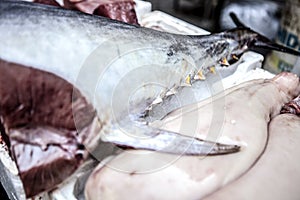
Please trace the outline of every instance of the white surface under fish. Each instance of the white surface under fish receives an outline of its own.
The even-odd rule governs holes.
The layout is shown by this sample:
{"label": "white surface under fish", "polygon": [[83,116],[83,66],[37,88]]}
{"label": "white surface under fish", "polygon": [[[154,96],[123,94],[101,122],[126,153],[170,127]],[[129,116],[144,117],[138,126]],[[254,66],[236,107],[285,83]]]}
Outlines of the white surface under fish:
{"label": "white surface under fish", "polygon": [[[110,161],[104,166],[100,166],[94,170],[86,185],[86,198],[90,200],[101,199],[122,199],[126,198],[135,199],[200,199],[225,186],[224,191],[227,196],[219,195],[221,199],[231,199],[231,190],[240,195],[237,199],[243,195],[241,189],[247,188],[247,184],[258,185],[262,182],[256,180],[265,178],[262,173],[273,167],[270,163],[269,155],[274,156],[273,163],[284,159],[276,156],[277,148],[269,150],[264,154],[268,138],[268,125],[271,119],[278,114],[283,103],[287,102],[300,93],[299,77],[291,74],[282,74],[272,80],[256,80],[239,85],[224,92],[225,96],[221,95],[201,103],[185,107],[167,116],[163,121],[163,128],[179,131],[184,134],[190,134],[196,127],[196,137],[212,139],[219,138],[219,141],[239,143],[242,147],[241,151],[234,154],[211,157],[198,157],[174,156],[135,151],[124,152]],[[197,120],[197,127],[184,126],[183,120],[190,122]],[[244,174],[246,178],[242,185],[233,182]],[[261,195],[253,190],[248,191],[257,198],[264,197],[268,191]],[[290,161],[284,169],[288,170],[293,164],[292,157],[288,157]],[[266,176],[277,176],[276,171],[270,169]],[[226,191],[226,185],[232,182],[234,187]],[[285,170],[279,175],[283,175],[282,179],[288,181]],[[280,140],[274,136],[275,143],[270,145],[279,145]],[[298,183],[297,175],[293,180],[294,184]],[[282,124],[281,135],[286,125]],[[276,126],[271,126],[270,135]],[[296,190],[293,190],[291,196],[295,195]],[[251,175],[246,173],[250,168]],[[219,131],[217,135],[213,135],[215,131]],[[263,153],[263,159],[259,160]],[[263,188],[264,184],[259,186]]]}
{"label": "white surface under fish", "polygon": [[254,167],[253,167],[243,176],[214,194],[206,198],[206,200],[219,200],[223,199],[238,200],[242,199],[247,200],[259,199],[270,200],[280,200],[284,199],[295,200],[299,199],[300,170],[300,162],[299,158],[300,148],[300,136],[299,132],[300,124],[300,120],[299,116],[288,114],[283,114],[274,118],[271,122],[269,128],[269,135],[268,144],[264,153]]}

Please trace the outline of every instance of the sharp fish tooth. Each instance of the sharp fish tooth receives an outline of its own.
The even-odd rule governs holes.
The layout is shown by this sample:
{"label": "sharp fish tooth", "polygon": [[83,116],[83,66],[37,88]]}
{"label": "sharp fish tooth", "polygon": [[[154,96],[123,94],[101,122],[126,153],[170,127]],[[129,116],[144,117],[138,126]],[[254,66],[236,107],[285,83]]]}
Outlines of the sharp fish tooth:
{"label": "sharp fish tooth", "polygon": [[158,97],[153,101],[152,105],[158,104],[162,102],[163,100],[160,96]]}
{"label": "sharp fish tooth", "polygon": [[177,92],[175,88],[170,89],[168,92],[167,90],[166,96],[170,96],[176,94]]}
{"label": "sharp fish tooth", "polygon": [[232,56],[233,59],[238,60],[240,59],[234,54]]}
{"label": "sharp fish tooth", "polygon": [[195,75],[194,79],[197,80],[205,80],[206,78],[203,72],[203,70],[199,70],[197,74]]}
{"label": "sharp fish tooth", "polygon": [[229,66],[230,65],[227,59],[225,57],[223,58],[218,62],[223,66]]}
{"label": "sharp fish tooth", "polygon": [[190,86],[191,86],[191,75],[190,74],[186,77],[185,82],[186,84]]}
{"label": "sharp fish tooth", "polygon": [[151,111],[153,108],[152,104],[150,105],[146,108],[146,111]]}
{"label": "sharp fish tooth", "polygon": [[213,66],[209,68],[210,73],[215,74],[216,74],[216,70],[215,66]]}

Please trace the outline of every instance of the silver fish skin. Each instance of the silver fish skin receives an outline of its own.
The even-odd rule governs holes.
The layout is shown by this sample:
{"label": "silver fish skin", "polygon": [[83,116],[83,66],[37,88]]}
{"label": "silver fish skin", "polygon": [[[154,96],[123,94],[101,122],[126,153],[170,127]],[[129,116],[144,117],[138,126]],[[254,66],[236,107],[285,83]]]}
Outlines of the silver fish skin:
{"label": "silver fish skin", "polygon": [[[215,37],[195,37],[170,34],[130,25],[99,17],[54,7],[23,2],[1,1],[0,6],[0,38],[2,42],[0,47],[0,58],[11,62],[18,63],[57,74],[70,82],[79,88],[97,108],[100,123],[105,124],[109,127],[114,125],[119,119],[123,119],[128,113],[123,114],[129,109],[134,111],[139,104],[141,108],[132,113],[137,113],[145,108],[144,102],[151,103],[164,89],[179,86],[184,83],[187,76],[195,74],[199,70],[218,63],[219,59],[229,54],[232,43],[237,42],[218,39]],[[131,78],[121,84],[128,82],[131,88],[126,90],[120,88],[115,108],[111,108],[111,103],[118,88],[116,88],[125,76]],[[141,89],[127,105],[123,105],[119,102],[128,102],[129,94],[123,91],[131,92],[141,85]],[[165,88],[145,88],[147,81],[158,83]],[[221,49],[216,53],[214,49]],[[132,72],[132,76],[127,75]],[[223,48],[214,48],[218,46]]]}
{"label": "silver fish skin", "polygon": [[[50,72],[62,77],[76,86],[92,103],[97,111],[99,122],[103,127],[101,136],[104,141],[112,142],[126,147],[128,143],[133,149],[135,143],[138,148],[157,150],[170,153],[182,153],[194,155],[225,153],[231,153],[239,150],[238,146],[221,146],[214,143],[200,141],[174,133],[152,128],[134,122],[157,97],[164,96],[169,91],[193,82],[195,77],[199,71],[207,72],[211,66],[220,65],[220,60],[229,59],[235,54],[241,54],[252,45],[269,43],[262,39],[260,35],[248,29],[238,29],[206,36],[187,36],[171,34],[131,25],[100,17],[55,7],[24,2],[10,1],[0,1],[0,59],[29,66]],[[166,138],[172,139],[171,135],[176,137],[177,148],[165,148],[152,142],[156,139],[166,145]],[[120,137],[122,131],[125,136],[132,135],[145,135],[154,140],[149,143],[139,143],[137,138],[127,137]],[[120,132],[120,127],[124,127]]]}

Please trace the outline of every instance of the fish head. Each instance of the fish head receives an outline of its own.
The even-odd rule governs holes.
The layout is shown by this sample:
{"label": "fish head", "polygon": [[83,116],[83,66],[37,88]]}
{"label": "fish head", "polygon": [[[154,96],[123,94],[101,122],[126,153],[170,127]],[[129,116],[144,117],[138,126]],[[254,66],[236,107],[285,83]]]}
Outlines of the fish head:
{"label": "fish head", "polygon": [[223,32],[221,37],[229,41],[230,45],[231,52],[229,56],[229,60],[231,58],[239,58],[244,52],[248,50],[252,50],[258,48],[273,50],[282,52],[298,56],[300,56],[300,52],[295,50],[276,43],[270,40],[266,37],[260,34],[249,28],[245,27],[240,27]]}

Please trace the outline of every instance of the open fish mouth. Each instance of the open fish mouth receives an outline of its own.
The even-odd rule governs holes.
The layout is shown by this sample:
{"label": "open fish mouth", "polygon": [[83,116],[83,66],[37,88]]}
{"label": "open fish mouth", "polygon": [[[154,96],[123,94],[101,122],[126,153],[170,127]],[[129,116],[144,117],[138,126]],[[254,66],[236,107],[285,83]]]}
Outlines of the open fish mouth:
{"label": "open fish mouth", "polygon": [[[176,96],[176,93],[168,94],[177,89],[184,87],[191,87],[192,85],[186,82],[185,70],[192,72],[197,70],[195,63],[189,55],[181,54],[177,54],[175,60],[170,59],[169,55],[165,53],[165,49],[160,48],[142,47],[139,43],[122,41],[115,39],[103,43],[90,55],[81,68],[76,81],[76,85],[80,86],[87,97],[91,100],[97,111],[100,124],[105,124],[100,134],[100,140],[113,143],[119,147],[123,148],[151,150],[168,153],[182,155],[214,155],[238,152],[241,147],[231,144],[220,144],[216,142],[219,135],[215,134],[215,141],[207,141],[200,139],[193,138],[194,134],[192,130],[189,136],[184,136],[176,133],[163,130],[152,126],[145,120],[150,107],[161,102],[156,102],[159,98],[163,101],[171,96]],[[216,94],[223,92],[223,87],[209,89]],[[187,97],[191,103],[197,101],[192,92]],[[110,52],[98,63],[99,55],[105,55],[106,52]],[[206,88],[212,88],[211,83],[207,82]],[[221,76],[215,75],[215,82]],[[220,111],[215,118],[221,118]],[[194,126],[190,120],[189,126]],[[196,115],[194,121],[198,120]],[[180,85],[177,87],[179,79]],[[153,59],[144,59],[149,57]],[[90,152],[94,152],[91,148]]]}

